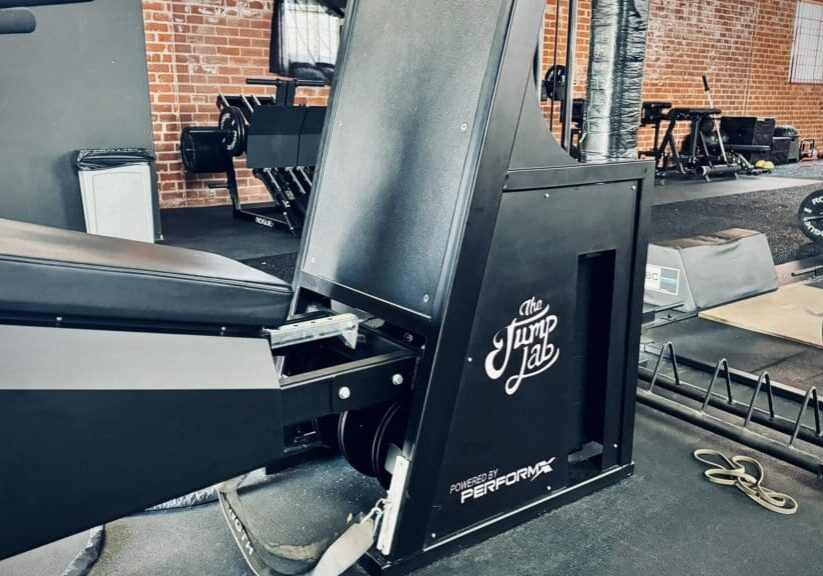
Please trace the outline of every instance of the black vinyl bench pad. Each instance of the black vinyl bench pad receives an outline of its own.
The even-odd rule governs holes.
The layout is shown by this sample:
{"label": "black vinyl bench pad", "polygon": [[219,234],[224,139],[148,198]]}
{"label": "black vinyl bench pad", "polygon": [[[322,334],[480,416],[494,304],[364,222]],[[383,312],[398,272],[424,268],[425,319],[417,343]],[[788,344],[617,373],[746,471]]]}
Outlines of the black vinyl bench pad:
{"label": "black vinyl bench pad", "polygon": [[19,222],[0,219],[0,313],[46,315],[229,326],[277,327],[286,319],[292,295],[291,287],[279,279],[224,257],[203,252],[93,235]]}

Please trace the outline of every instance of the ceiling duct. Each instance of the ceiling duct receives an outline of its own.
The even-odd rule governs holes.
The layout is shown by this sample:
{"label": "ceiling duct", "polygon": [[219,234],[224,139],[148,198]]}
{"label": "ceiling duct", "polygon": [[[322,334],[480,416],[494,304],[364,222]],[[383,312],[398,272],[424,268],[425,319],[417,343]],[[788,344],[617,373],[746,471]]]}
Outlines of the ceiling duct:
{"label": "ceiling duct", "polygon": [[648,25],[649,0],[594,0],[592,5],[591,38],[587,92],[587,104],[581,145],[582,159],[589,162],[598,161],[637,159],[637,144],[643,94],[643,76]]}

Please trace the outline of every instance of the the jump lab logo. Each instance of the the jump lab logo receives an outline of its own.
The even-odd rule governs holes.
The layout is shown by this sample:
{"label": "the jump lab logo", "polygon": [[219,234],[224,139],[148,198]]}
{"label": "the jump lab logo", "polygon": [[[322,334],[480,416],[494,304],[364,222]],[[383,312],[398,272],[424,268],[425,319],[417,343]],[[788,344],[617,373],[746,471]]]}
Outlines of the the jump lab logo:
{"label": "the jump lab logo", "polygon": [[517,316],[504,328],[497,332],[493,338],[493,351],[486,356],[485,365],[486,373],[490,379],[496,381],[509,372],[510,363],[519,363],[517,373],[507,378],[504,389],[508,395],[514,395],[519,389],[523,381],[547,371],[556,363],[560,355],[560,349],[549,340],[559,323],[558,315],[550,314],[551,307],[534,296],[520,305]]}

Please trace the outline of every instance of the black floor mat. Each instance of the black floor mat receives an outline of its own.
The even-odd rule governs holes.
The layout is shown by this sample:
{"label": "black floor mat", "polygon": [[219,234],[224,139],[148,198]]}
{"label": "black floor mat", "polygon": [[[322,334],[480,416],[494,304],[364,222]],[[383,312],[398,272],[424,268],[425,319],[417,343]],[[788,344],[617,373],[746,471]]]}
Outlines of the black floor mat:
{"label": "black floor mat", "polygon": [[292,282],[295,272],[298,253],[273,255],[265,257],[243,260],[241,262],[249,266],[277,277],[287,282]]}
{"label": "black floor mat", "polygon": [[164,244],[219,254],[236,260],[259,259],[272,254],[289,254],[299,250],[300,240],[287,231],[279,230],[271,230],[233,217],[230,206],[214,206],[216,207],[170,209],[161,211]]}
{"label": "black floor mat", "polygon": [[745,228],[763,232],[768,237],[776,265],[823,254],[823,243],[812,243],[801,233],[797,224],[797,214],[801,201],[814,190],[815,186],[758,192],[655,206],[653,210],[651,241],[656,242],[712,233],[731,228]]}

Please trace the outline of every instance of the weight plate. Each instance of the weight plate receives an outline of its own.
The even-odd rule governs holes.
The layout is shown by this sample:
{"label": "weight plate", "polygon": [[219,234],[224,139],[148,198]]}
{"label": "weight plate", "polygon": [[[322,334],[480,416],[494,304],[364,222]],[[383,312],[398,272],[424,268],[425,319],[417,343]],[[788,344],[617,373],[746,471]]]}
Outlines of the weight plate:
{"label": "weight plate", "polygon": [[798,212],[798,223],[802,231],[807,237],[816,242],[823,242],[823,189],[813,193],[803,200]]}
{"label": "weight plate", "polygon": [[341,417],[338,429],[338,439],[341,451],[346,459],[355,470],[367,476],[373,477],[377,475],[372,464],[372,448],[377,430],[388,408],[387,406],[381,405],[364,410],[345,412]]}
{"label": "weight plate", "polygon": [[372,467],[375,471],[378,480],[384,489],[388,490],[391,482],[392,474],[385,467],[389,446],[393,444],[401,448],[407,424],[408,414],[406,404],[398,402],[390,407],[385,414],[378,427],[372,446]]}
{"label": "weight plate", "polygon": [[223,137],[219,128],[207,127],[185,127],[181,135],[180,148],[182,163],[188,173],[210,173],[225,172],[229,163],[231,162],[231,158],[223,147]]}
{"label": "weight plate", "polygon": [[186,172],[195,173],[197,169],[197,164],[196,145],[191,132],[184,130],[181,135],[181,139],[180,146],[182,162]]}
{"label": "weight plate", "polygon": [[245,153],[246,149],[246,122],[242,111],[239,107],[233,106],[229,106],[222,109],[219,119],[219,128],[224,131],[228,132],[223,141],[225,148],[232,156],[237,157]]}

